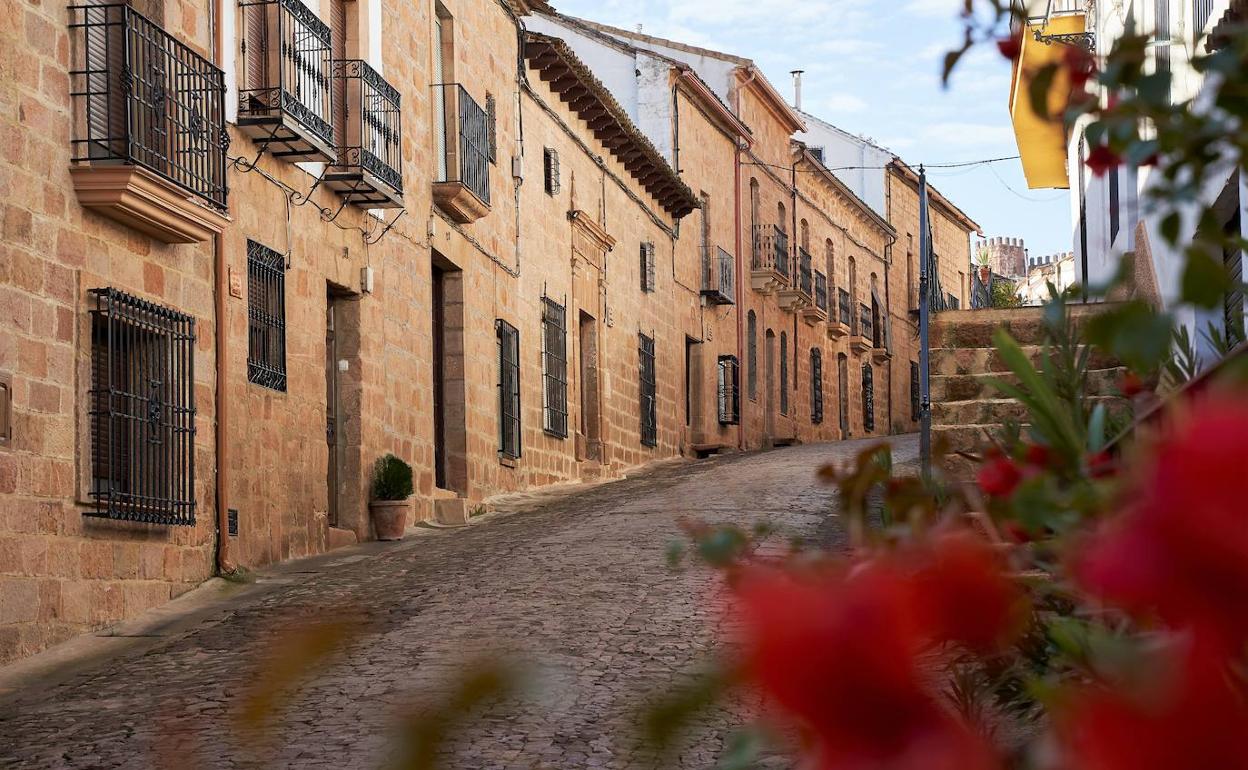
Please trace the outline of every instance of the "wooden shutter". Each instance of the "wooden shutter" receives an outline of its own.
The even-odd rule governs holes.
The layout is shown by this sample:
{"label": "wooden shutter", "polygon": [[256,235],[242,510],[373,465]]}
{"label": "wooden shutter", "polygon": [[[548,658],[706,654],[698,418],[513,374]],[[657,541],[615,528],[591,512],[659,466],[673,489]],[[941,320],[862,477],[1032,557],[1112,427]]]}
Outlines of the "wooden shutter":
{"label": "wooden shutter", "polygon": [[243,81],[246,90],[257,90],[269,87],[268,68],[268,5],[254,4],[243,8],[243,35],[244,65],[245,69]]}
{"label": "wooden shutter", "polygon": [[[346,0],[330,0],[331,60],[345,60],[347,56],[347,45],[349,38],[347,21]],[[340,147],[346,144],[346,125],[348,108],[347,106],[346,79],[341,77],[332,79],[331,109],[335,143]]]}

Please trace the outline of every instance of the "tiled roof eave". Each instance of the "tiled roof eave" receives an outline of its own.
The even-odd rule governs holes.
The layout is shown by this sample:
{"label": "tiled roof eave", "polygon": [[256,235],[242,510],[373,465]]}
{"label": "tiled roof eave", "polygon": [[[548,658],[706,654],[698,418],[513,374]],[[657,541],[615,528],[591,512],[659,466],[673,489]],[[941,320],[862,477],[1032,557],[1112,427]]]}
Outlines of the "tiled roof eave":
{"label": "tiled roof eave", "polygon": [[525,56],[529,64],[559,97],[589,128],[595,137],[660,204],[675,219],[683,218],[699,206],[693,191],[680,178],[650,141],[632,122],[625,111],[604,86],[562,40],[530,31],[526,36]]}

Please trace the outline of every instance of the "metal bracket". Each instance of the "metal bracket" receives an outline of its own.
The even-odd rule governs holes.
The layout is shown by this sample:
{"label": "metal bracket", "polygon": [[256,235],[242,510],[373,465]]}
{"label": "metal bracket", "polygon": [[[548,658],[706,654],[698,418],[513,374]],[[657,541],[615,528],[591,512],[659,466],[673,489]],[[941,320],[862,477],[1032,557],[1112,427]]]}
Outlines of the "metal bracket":
{"label": "metal bracket", "polygon": [[1096,45],[1095,32],[1068,33],[1048,35],[1044,34],[1038,28],[1034,33],[1034,40],[1047,46],[1055,44],[1077,46],[1082,48],[1090,53],[1095,51]]}

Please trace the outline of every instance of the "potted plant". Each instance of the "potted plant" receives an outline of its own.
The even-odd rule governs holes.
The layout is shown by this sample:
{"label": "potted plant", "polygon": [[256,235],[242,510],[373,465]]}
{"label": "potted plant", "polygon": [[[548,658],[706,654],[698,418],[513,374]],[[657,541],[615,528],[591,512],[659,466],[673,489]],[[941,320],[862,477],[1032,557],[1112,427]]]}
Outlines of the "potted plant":
{"label": "potted plant", "polygon": [[413,492],[413,474],[411,466],[393,454],[387,454],[378,459],[374,467],[372,483],[372,498],[369,508],[377,539],[384,541],[396,541],[402,539],[407,523],[409,499]]}

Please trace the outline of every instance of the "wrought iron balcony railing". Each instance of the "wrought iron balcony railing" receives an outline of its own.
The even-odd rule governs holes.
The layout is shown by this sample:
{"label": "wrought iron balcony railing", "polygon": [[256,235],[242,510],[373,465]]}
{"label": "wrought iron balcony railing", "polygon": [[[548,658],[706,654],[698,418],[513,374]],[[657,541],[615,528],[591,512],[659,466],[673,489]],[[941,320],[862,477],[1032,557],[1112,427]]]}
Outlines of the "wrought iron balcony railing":
{"label": "wrought iron balcony railing", "polygon": [[865,304],[860,304],[859,308],[860,310],[859,335],[868,340],[875,341],[875,333],[872,313],[870,307]]}
{"label": "wrought iron balcony railing", "polygon": [[1217,4],[1217,0],[1193,0],[1193,37],[1198,38],[1205,30]]}
{"label": "wrought iron balcony railing", "polygon": [[491,203],[490,184],[490,114],[473,99],[462,85],[455,83],[434,85],[433,94],[438,167],[436,181],[440,183],[458,183],[468,190],[487,208]]}
{"label": "wrought iron balcony railing", "polygon": [[814,271],[814,296],[815,306],[820,309],[826,314],[829,312],[829,294],[828,290],[827,279],[824,273],[818,271]]}
{"label": "wrought iron balcony railing", "polygon": [[331,30],[300,0],[254,0],[241,3],[243,68],[238,107],[238,126],[242,131],[266,146],[274,155],[297,161],[333,161],[336,155],[333,106],[334,96],[343,97],[342,91],[332,94],[331,65]]}
{"label": "wrought iron balcony railing", "polygon": [[229,142],[224,120],[224,76],[221,70],[124,3],[69,6],[70,28],[75,36],[71,94],[78,109],[72,159],[75,164],[129,164],[145,168],[220,211],[227,207],[226,152]]}
{"label": "wrought iron balcony railing", "polygon": [[359,60],[332,60],[332,76],[342,81],[341,91],[344,95],[344,130],[337,140],[337,160],[325,172],[324,183],[344,196],[348,202],[368,208],[401,208],[403,188],[401,165],[401,112],[399,92],[366,62]]}
{"label": "wrought iron balcony railing", "polygon": [[788,234],[780,227],[775,225],[754,225],[752,271],[774,271],[787,279],[791,276]]}
{"label": "wrought iron balcony railing", "polygon": [[735,300],[735,258],[723,248],[708,245],[703,247],[703,287],[701,293],[712,304],[733,304]]}
{"label": "wrought iron balcony railing", "polygon": [[837,307],[837,318],[839,322],[847,327],[853,327],[853,319],[851,299],[847,291],[843,289],[839,289],[837,293],[838,298]]}
{"label": "wrought iron balcony railing", "polygon": [[804,294],[809,297],[813,295],[813,284],[812,261],[811,255],[806,249],[799,247],[798,252],[799,290]]}

